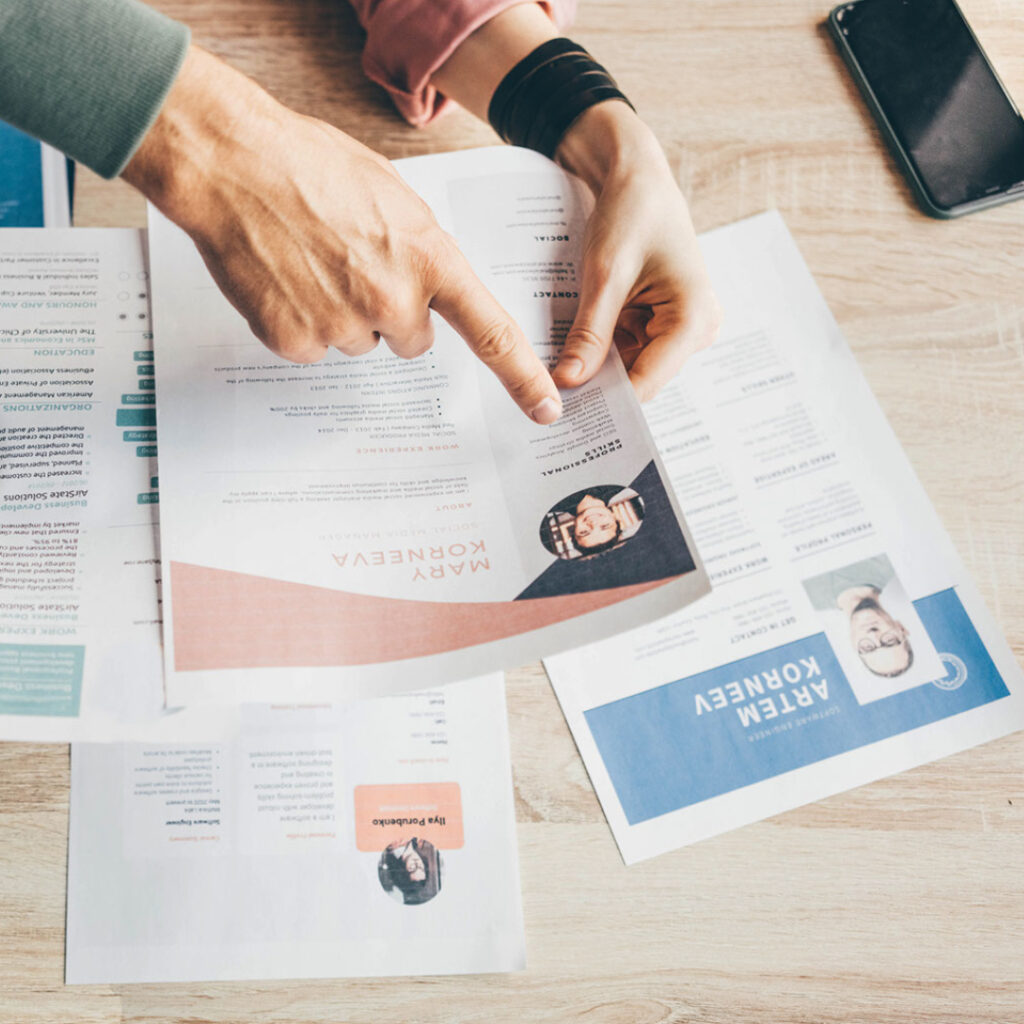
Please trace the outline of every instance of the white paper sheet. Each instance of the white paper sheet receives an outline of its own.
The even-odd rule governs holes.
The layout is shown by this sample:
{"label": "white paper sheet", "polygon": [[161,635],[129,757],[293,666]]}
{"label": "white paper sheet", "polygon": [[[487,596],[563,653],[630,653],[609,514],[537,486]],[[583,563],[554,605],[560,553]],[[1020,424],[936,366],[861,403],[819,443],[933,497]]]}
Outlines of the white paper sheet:
{"label": "white paper sheet", "polygon": [[157,497],[154,390],[146,267],[142,232],[118,229],[11,229],[0,230],[0,738],[45,740],[102,739],[132,735],[135,725],[159,716],[163,705],[155,504]]}
{"label": "white paper sheet", "polygon": [[525,965],[504,691],[501,676],[490,676],[428,692],[322,707],[247,705],[235,734],[216,744],[73,745],[67,925],[66,979],[69,984],[430,974],[513,971]]}
{"label": "white paper sheet", "polygon": [[726,317],[720,341],[696,358],[649,408],[648,418],[715,588],[710,596],[686,611],[629,634],[546,660],[548,672],[624,858],[630,863],[956,752],[1024,727],[1024,676],[968,577],[778,214],[770,213],[705,234],[701,244]]}
{"label": "white paper sheet", "polygon": [[45,227],[65,228],[71,226],[71,184],[69,180],[68,160],[65,155],[47,144],[41,144],[41,170],[43,191],[44,223]]}
{"label": "white paper sheet", "polygon": [[[217,289],[187,236],[154,213],[150,231],[158,366],[167,695],[170,706],[260,699],[329,699],[428,685],[520,663],[589,638],[656,618],[706,592],[706,578],[673,503],[639,406],[616,354],[593,382],[565,395],[565,416],[552,428],[532,424],[444,321],[436,320],[437,343],[426,356],[404,362],[384,347],[355,360],[336,352],[309,367],[286,363],[263,348]],[[533,153],[502,147],[399,162],[398,168],[456,238],[481,278],[520,324],[543,358],[553,363],[578,301],[578,251],[586,212],[577,185],[555,165]],[[605,551],[582,539],[580,506],[587,495],[604,506],[610,535]]]}

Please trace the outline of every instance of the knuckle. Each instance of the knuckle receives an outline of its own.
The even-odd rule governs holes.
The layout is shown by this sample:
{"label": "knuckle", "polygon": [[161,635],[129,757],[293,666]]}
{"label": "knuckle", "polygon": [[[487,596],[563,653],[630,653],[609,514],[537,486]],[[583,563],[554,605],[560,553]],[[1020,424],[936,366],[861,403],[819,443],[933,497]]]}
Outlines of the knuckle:
{"label": "knuckle", "polygon": [[431,347],[430,344],[424,344],[418,339],[406,341],[388,341],[389,347],[397,356],[403,359],[412,360],[421,356]]}
{"label": "knuckle", "polygon": [[417,334],[416,339],[415,352],[413,358],[418,357],[427,353],[433,348],[435,340],[434,330],[432,322],[428,318],[425,324]]}
{"label": "knuckle", "polygon": [[499,365],[508,361],[514,357],[519,347],[519,338],[516,332],[509,323],[494,323],[485,329],[478,338],[476,344],[476,351],[481,360],[490,365]]}
{"label": "knuckle", "polygon": [[301,364],[317,362],[326,354],[326,348],[315,339],[310,332],[292,329],[279,329],[266,332],[261,338],[265,345],[282,358],[290,362]]}
{"label": "knuckle", "polygon": [[508,382],[506,386],[508,391],[517,403],[524,406],[531,406],[537,403],[533,399],[538,399],[547,392],[545,374],[541,371],[537,371]]}
{"label": "knuckle", "polygon": [[414,250],[416,271],[429,290],[434,291],[441,287],[449,280],[458,261],[459,251],[453,238],[435,225],[420,234]]}
{"label": "knuckle", "polygon": [[287,353],[281,353],[286,360],[297,364],[310,364],[318,362],[326,355],[327,347],[307,347],[300,349],[297,348]]}
{"label": "knuckle", "polygon": [[431,331],[430,336],[418,336],[409,343],[408,349],[405,357],[411,359],[418,358],[431,350],[434,343],[434,339]]}
{"label": "knuckle", "polygon": [[586,325],[575,325],[567,332],[565,348],[583,356],[589,353],[597,355],[603,352],[607,347],[606,343],[593,329]]}
{"label": "knuckle", "polygon": [[379,290],[373,295],[370,302],[369,319],[376,323],[392,325],[407,323],[410,319],[417,318],[420,312],[419,307],[424,304],[409,288],[398,287]]}
{"label": "knuckle", "polygon": [[431,229],[426,236],[425,241],[430,252],[435,258],[443,260],[447,258],[454,252],[460,252],[458,243],[454,236],[440,227],[437,223],[433,221]]}
{"label": "knuckle", "polygon": [[432,347],[434,342],[434,332],[428,309],[424,303],[423,308],[411,310],[393,322],[394,326],[392,335],[385,332],[385,339],[389,348],[397,355],[405,359],[415,359],[422,355]]}
{"label": "knuckle", "polygon": [[341,336],[341,340],[336,340],[332,343],[332,347],[336,348],[346,356],[353,358],[365,355],[374,350],[380,342],[380,336],[375,334],[370,334],[362,336]]}
{"label": "knuckle", "polygon": [[268,299],[261,303],[259,307],[246,314],[250,328],[255,336],[269,349],[281,358],[293,363],[302,364],[316,362],[324,356],[326,350],[312,326],[304,322],[283,305]]}

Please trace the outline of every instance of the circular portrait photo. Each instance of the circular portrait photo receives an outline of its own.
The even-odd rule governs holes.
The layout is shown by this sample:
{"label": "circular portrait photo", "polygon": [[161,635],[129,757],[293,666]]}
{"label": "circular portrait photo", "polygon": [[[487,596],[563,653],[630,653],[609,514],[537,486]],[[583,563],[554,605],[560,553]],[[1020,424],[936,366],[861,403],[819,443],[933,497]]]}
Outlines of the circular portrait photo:
{"label": "circular portrait photo", "polygon": [[424,839],[413,837],[407,840],[391,843],[383,852],[378,863],[378,877],[383,890],[397,901],[406,905],[424,904],[434,898],[441,889],[442,879],[442,859],[440,853],[433,844]]}
{"label": "circular portrait photo", "polygon": [[621,546],[637,533],[643,523],[644,511],[643,500],[634,489],[617,485],[599,485],[570,495],[558,503],[546,513],[540,528],[540,538],[547,550],[560,558],[568,560],[592,557]]}

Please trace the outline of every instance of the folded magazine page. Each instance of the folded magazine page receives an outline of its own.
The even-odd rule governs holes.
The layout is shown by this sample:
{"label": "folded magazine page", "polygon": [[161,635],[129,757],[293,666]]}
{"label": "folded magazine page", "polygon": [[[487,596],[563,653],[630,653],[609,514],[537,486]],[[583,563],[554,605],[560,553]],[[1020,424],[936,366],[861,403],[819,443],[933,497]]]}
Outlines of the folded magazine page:
{"label": "folded magazine page", "polygon": [[[417,360],[402,360],[383,345],[359,359],[334,351],[312,366],[287,363],[264,348],[217,288],[188,237],[151,211],[150,245],[154,282],[167,698],[169,706],[275,699],[328,700],[414,688],[507,667],[664,616],[708,591],[706,576],[674,500],[646,423],[616,352],[592,382],[564,394],[564,416],[551,427],[529,421],[453,330],[436,317],[436,345]],[[398,169],[456,239],[478,274],[522,328],[543,359],[553,365],[576,306],[585,201],[578,183],[538,154],[501,147],[399,162]]]}
{"label": "folded magazine page", "polygon": [[53,740],[126,738],[161,715],[163,703],[156,525],[157,481],[154,380],[143,231],[120,229],[5,229],[0,235],[0,739]]}
{"label": "folded magazine page", "polygon": [[727,319],[719,341],[692,360],[648,409],[648,418],[715,588],[707,600],[647,627],[545,661],[546,668],[627,864],[971,747],[1024,727],[1024,677],[996,624],[985,608],[870,390],[781,218],[773,212],[705,234],[701,245]]}
{"label": "folded magazine page", "polygon": [[234,733],[215,743],[73,745],[72,756],[66,963],[66,983],[112,983],[504,972],[524,967],[524,939],[503,681],[497,674],[431,691],[347,703],[343,706],[245,705]]}

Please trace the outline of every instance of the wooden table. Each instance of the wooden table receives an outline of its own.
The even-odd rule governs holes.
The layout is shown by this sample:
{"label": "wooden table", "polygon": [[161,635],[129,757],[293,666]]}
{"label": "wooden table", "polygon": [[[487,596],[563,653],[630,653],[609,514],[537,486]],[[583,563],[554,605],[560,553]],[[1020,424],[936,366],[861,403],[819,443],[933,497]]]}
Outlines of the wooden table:
{"label": "wooden table", "polygon": [[[623,867],[543,672],[535,665],[508,676],[529,967],[522,975],[460,978],[64,988],[62,982],[68,775],[67,747],[0,744],[0,1023],[113,1022],[541,1022],[636,1024],[660,1022],[1024,1022],[1024,735],[1011,738],[628,869]],[[664,143],[701,231],[771,207],[781,209],[938,511],[1019,658],[1024,653],[1024,202],[948,223],[918,213],[820,22],[828,11],[824,0],[646,0],[583,0],[574,35],[608,65]],[[358,68],[362,34],[342,0],[162,0],[156,5],[192,25],[197,40],[261,81],[285,102],[337,124],[392,158],[495,142],[491,130],[460,111],[424,131],[409,130]],[[1024,100],[1024,4],[1010,0],[962,0],[1012,93]],[[85,225],[142,225],[144,207],[127,186],[80,175],[76,222]]]}

